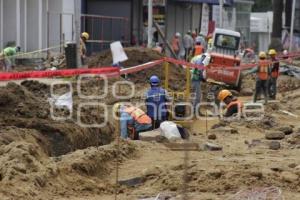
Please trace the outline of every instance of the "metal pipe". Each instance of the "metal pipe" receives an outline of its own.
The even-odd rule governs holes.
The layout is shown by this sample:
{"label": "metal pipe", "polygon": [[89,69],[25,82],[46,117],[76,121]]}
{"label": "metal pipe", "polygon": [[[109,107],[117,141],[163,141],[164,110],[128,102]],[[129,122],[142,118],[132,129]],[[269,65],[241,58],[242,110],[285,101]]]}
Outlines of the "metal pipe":
{"label": "metal pipe", "polygon": [[296,0],[293,0],[292,9],[291,23],[290,36],[289,52],[293,51],[292,50],[293,41],[294,29],[295,12],[296,2]]}
{"label": "metal pipe", "polygon": [[148,48],[151,48],[152,42],[152,33],[153,17],[153,4],[152,6],[153,1],[152,0],[148,0],[148,46],[147,44]]}

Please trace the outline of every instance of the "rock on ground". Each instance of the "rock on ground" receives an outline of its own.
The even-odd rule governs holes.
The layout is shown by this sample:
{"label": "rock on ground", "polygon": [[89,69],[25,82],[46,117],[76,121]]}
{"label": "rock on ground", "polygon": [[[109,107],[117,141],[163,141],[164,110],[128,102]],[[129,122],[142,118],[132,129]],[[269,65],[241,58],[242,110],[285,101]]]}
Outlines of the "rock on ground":
{"label": "rock on ground", "polygon": [[269,140],[279,140],[284,139],[285,135],[283,132],[279,131],[270,131],[265,134],[265,138]]}
{"label": "rock on ground", "polygon": [[291,172],[285,171],[281,173],[281,178],[283,181],[291,183],[297,181],[299,177],[299,176]]}
{"label": "rock on ground", "polygon": [[269,148],[273,150],[278,150],[282,147],[281,146],[280,142],[276,141],[271,141],[269,144]]}
{"label": "rock on ground", "polygon": [[286,134],[284,135],[289,135],[293,133],[293,128],[289,126],[281,126],[283,127],[279,127],[278,130],[279,131],[283,132],[284,133]]}

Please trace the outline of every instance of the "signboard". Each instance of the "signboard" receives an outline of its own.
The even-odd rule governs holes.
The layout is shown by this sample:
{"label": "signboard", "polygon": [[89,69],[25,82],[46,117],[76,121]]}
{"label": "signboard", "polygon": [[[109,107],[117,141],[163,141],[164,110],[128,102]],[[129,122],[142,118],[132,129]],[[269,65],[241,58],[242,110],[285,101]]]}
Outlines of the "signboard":
{"label": "signboard", "polygon": [[209,8],[208,4],[204,3],[202,7],[202,11],[201,24],[201,28],[200,32],[204,34],[205,35],[207,35],[209,31],[208,32],[209,24]]}

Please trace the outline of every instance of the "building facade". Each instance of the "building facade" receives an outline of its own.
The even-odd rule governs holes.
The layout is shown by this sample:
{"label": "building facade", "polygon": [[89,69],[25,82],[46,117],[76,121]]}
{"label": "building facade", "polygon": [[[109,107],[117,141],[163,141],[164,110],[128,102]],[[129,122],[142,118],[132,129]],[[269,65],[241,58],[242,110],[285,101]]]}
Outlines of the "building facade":
{"label": "building facade", "polygon": [[32,51],[49,47],[60,45],[63,38],[66,40],[71,40],[73,35],[72,25],[73,27],[72,17],[74,10],[74,0],[0,0],[0,49],[4,48],[8,43],[21,46],[23,51]]}

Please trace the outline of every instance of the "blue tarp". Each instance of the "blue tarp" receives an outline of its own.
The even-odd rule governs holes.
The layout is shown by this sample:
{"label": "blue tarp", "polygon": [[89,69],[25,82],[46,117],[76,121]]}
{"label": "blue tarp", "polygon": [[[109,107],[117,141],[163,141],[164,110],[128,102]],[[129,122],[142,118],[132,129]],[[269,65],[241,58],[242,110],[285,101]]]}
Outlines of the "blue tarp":
{"label": "blue tarp", "polygon": [[[197,3],[206,3],[208,4],[219,5],[219,0],[174,0],[178,2],[182,2]],[[234,0],[224,0],[224,5],[231,6],[232,6],[234,2],[232,1]]]}

